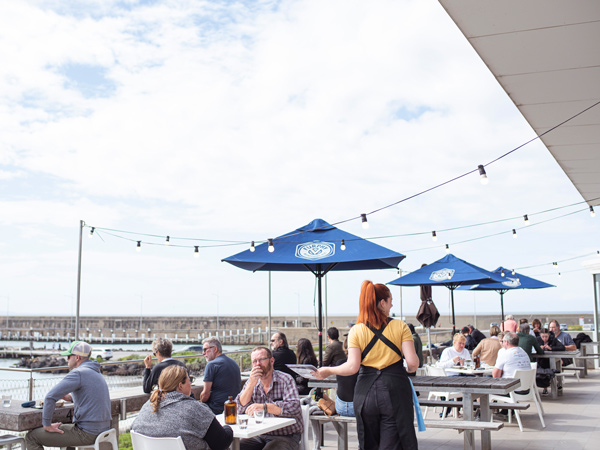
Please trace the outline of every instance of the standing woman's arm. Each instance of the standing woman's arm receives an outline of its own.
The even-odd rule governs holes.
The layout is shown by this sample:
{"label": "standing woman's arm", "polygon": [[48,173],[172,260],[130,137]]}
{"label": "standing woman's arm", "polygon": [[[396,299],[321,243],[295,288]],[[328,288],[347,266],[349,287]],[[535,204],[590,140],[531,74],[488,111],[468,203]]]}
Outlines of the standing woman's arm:
{"label": "standing woman's arm", "polygon": [[415,350],[414,343],[412,340],[407,340],[402,342],[401,349],[406,361],[407,367],[407,371],[410,373],[416,372],[419,365],[419,360]]}

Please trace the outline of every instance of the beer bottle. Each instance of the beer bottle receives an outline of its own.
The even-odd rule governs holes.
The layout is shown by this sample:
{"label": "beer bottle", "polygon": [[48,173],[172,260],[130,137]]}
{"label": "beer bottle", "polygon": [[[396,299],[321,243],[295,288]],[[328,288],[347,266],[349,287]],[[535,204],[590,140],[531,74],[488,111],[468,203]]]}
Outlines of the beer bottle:
{"label": "beer bottle", "polygon": [[235,401],[233,401],[233,397],[229,396],[227,401],[224,404],[224,415],[226,424],[235,425],[237,422],[237,406]]}

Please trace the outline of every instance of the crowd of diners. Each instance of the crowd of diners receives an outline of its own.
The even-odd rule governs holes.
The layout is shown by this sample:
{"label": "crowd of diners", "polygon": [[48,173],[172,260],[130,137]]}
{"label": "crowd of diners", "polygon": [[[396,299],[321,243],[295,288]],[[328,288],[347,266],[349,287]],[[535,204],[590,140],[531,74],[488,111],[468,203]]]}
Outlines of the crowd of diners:
{"label": "crowd of diners", "polygon": [[[318,367],[312,374],[317,379],[337,375],[336,414],[356,417],[360,449],[419,449],[414,426],[414,390],[409,378],[423,363],[422,342],[412,325],[390,317],[393,296],[387,286],[366,281],[362,284],[358,302],[359,316],[341,342],[338,328],[327,329],[328,344],[321,365],[316,357],[312,343],[306,338],[299,339],[294,353],[283,331],[271,335],[270,346],[257,346],[251,352],[252,370],[243,386],[239,365],[224,353],[220,341],[215,338],[204,339],[202,352],[207,360],[199,402],[191,394],[194,377],[190,376],[183,362],[172,357],[173,345],[167,338],[157,338],[152,345],[152,354],[144,359],[143,390],[151,395],[132,425],[132,430],[150,437],[181,437],[186,448],[221,450],[229,447],[233,439],[232,427],[220,423],[216,416],[223,413],[225,401],[235,399],[238,414],[252,415],[262,410],[266,417],[283,417],[296,419],[292,425],[252,438],[241,440],[240,447],[244,450],[267,449],[297,450],[304,427],[300,399],[311,392],[307,380],[289,368],[289,364],[308,364]],[[110,428],[110,402],[107,386],[97,361],[90,359],[92,347],[84,341],[76,341],[62,354],[68,358],[69,374],[49,392],[44,401],[43,427],[30,431],[26,436],[28,450],[40,450],[46,447],[70,447],[92,445],[99,434]],[[530,367],[531,353],[576,348],[569,334],[561,332],[557,322],[552,320],[548,329],[542,328],[539,320],[533,319],[531,326],[524,318],[518,324],[510,314],[500,327],[492,325],[489,338],[469,324],[455,335],[440,357],[439,365],[447,367],[463,363],[474,355],[493,367],[493,377],[511,376],[520,368]],[[50,423],[56,403],[60,398],[74,401],[74,415],[72,424]],[[159,361],[153,365],[153,356]]]}

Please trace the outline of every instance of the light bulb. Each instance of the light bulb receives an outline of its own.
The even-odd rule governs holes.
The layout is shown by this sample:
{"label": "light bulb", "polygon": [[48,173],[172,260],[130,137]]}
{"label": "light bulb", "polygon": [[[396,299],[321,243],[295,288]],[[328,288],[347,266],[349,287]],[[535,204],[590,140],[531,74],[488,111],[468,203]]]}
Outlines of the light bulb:
{"label": "light bulb", "polygon": [[501,270],[501,277],[505,277],[505,274],[503,270]]}
{"label": "light bulb", "polygon": [[251,252],[255,252],[255,242],[253,241],[251,241],[250,250]]}
{"label": "light bulb", "polygon": [[596,214],[595,213],[593,206],[590,206],[589,209],[590,209],[590,213],[591,217],[595,217]]}
{"label": "light bulb", "polygon": [[170,236],[166,236],[166,239],[164,244],[167,246],[171,245],[170,244]]}
{"label": "light bulb", "polygon": [[512,229],[513,238],[517,239],[516,238],[518,237],[517,233],[515,229]]}
{"label": "light bulb", "polygon": [[194,246],[195,250],[194,248],[194,257],[197,258],[199,257],[199,246]]}
{"label": "light bulb", "polygon": [[89,234],[89,238],[92,238],[94,233],[95,227],[91,227]]}
{"label": "light bulb", "polygon": [[369,224],[367,220],[367,215],[365,214],[361,214],[361,218],[362,224],[363,229],[367,229],[369,228]]}
{"label": "light bulb", "polygon": [[141,241],[137,241],[136,251],[139,252],[141,251]]}
{"label": "light bulb", "polygon": [[340,248],[342,251],[346,250],[345,240],[343,239],[342,238]]}
{"label": "light bulb", "polygon": [[273,243],[273,239],[269,238],[268,241],[268,252],[272,253],[273,252],[275,251]]}
{"label": "light bulb", "polygon": [[438,238],[437,237],[436,231],[432,231],[432,240],[435,242],[437,242]]}
{"label": "light bulb", "polygon": [[526,214],[522,217],[524,217],[524,221],[526,225],[529,225],[530,224],[529,219],[527,214]]}
{"label": "light bulb", "polygon": [[512,275],[515,275],[516,271],[515,273],[515,269],[512,270]]}
{"label": "light bulb", "polygon": [[486,172],[483,165],[478,165],[478,169],[479,171],[481,184],[484,185],[488,184],[489,181],[487,177]]}
{"label": "light bulb", "polygon": [[445,245],[446,253],[448,254],[450,253],[450,249],[448,244]]}

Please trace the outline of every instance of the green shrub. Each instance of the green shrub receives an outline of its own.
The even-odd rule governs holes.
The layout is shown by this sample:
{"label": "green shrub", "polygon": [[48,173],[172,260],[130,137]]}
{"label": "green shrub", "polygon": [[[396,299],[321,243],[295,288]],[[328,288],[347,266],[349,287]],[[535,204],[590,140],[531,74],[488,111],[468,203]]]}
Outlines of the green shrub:
{"label": "green shrub", "polygon": [[131,441],[131,437],[130,433],[126,433],[124,434],[120,434],[119,436],[119,440],[118,444],[119,450],[133,450],[132,444]]}

